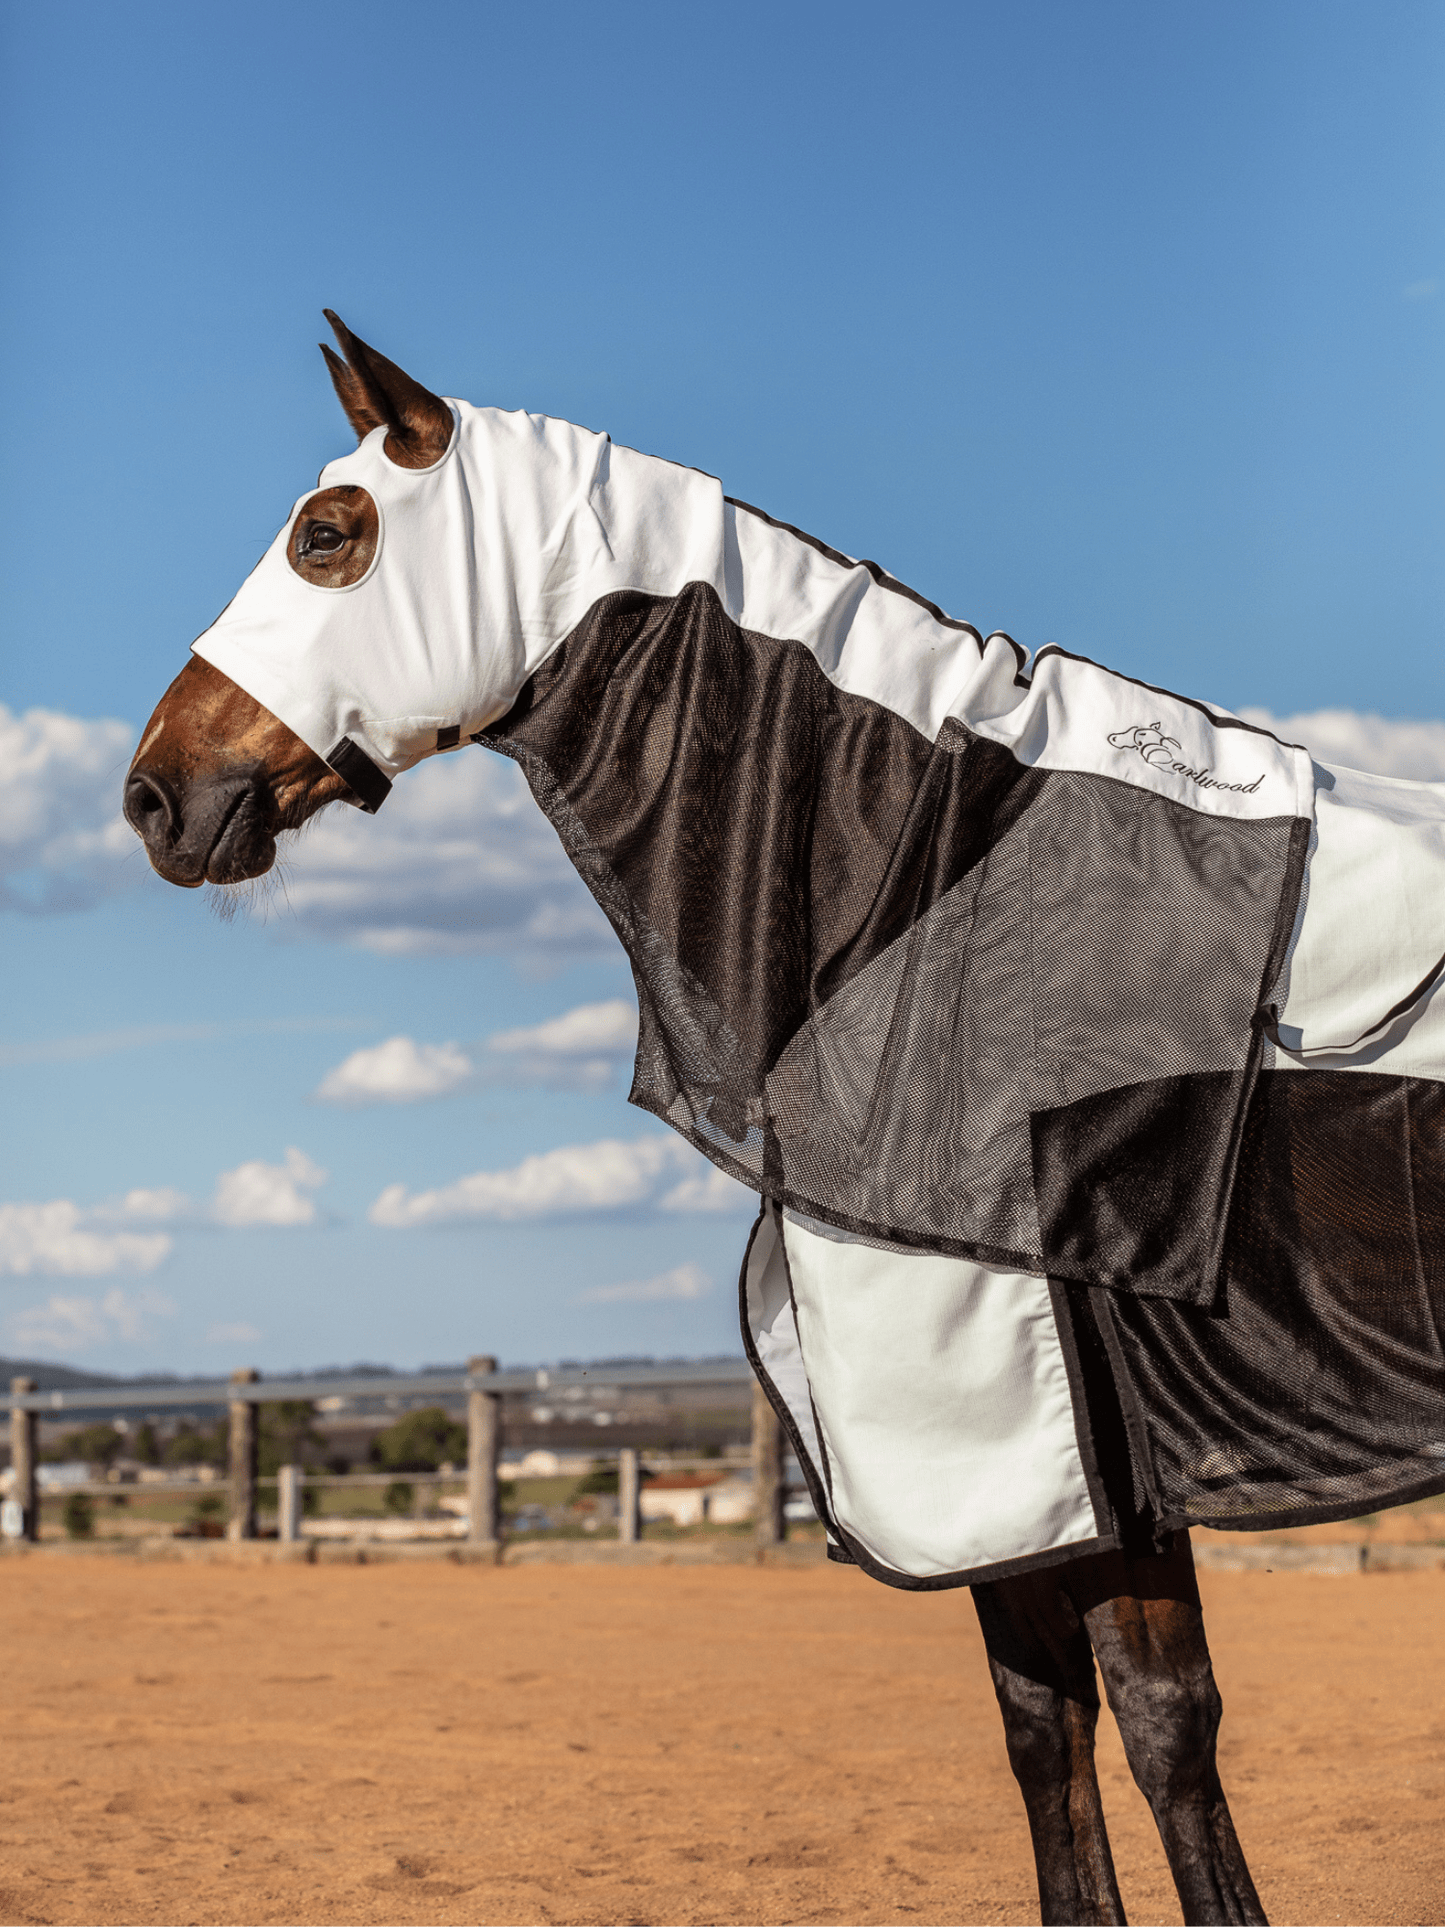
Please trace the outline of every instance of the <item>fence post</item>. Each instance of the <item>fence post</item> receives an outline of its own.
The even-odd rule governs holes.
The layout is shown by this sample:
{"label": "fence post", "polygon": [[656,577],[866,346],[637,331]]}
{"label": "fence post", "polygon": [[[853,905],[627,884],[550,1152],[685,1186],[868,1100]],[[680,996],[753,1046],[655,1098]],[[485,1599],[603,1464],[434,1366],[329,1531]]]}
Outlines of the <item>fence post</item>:
{"label": "fence post", "polygon": [[[38,1414],[13,1405],[11,1411],[11,1461],[13,1473],[11,1495],[23,1509],[23,1539],[34,1542],[40,1538],[37,1475]],[[36,1383],[32,1377],[17,1376],[11,1379],[11,1394],[21,1395],[35,1391]]]}
{"label": "fence post", "polygon": [[618,1472],[618,1501],[619,1505],[618,1540],[624,1543],[636,1543],[641,1537],[639,1458],[636,1448],[623,1448],[619,1451]]}
{"label": "fence post", "polygon": [[232,1541],[249,1540],[256,1538],[256,1487],[259,1432],[257,1403],[241,1395],[241,1388],[259,1382],[260,1373],[250,1367],[231,1372],[230,1383],[236,1390],[229,1404],[230,1515],[227,1528],[227,1538]]}
{"label": "fence post", "polygon": [[751,1430],[753,1480],[755,1508],[755,1538],[759,1545],[777,1544],[785,1539],[782,1431],[779,1419],[761,1385],[755,1381],[753,1388]]}
{"label": "fence post", "polygon": [[[467,1465],[468,1541],[474,1544],[496,1544],[501,1538],[497,1474],[500,1442],[500,1395],[473,1389],[468,1396],[468,1461]],[[490,1355],[474,1355],[467,1360],[467,1370],[470,1375],[485,1376],[497,1371],[497,1359]]]}
{"label": "fence post", "polygon": [[302,1493],[303,1469],[297,1463],[280,1466],[278,1473],[278,1538],[279,1542],[294,1543],[301,1539]]}

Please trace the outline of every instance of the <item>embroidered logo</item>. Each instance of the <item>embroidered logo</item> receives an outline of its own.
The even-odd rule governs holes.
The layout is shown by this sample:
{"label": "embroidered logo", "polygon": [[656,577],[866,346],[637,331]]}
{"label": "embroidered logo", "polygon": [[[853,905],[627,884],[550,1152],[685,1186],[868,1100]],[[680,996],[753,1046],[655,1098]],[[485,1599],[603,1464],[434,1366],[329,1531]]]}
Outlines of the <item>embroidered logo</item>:
{"label": "embroidered logo", "polygon": [[1201,789],[1248,794],[1256,793],[1263,781],[1263,773],[1252,782],[1223,782],[1214,775],[1208,766],[1192,767],[1175,755],[1182,747],[1179,740],[1166,734],[1158,721],[1148,725],[1140,725],[1110,733],[1107,740],[1116,749],[1136,753],[1152,767],[1168,771]]}

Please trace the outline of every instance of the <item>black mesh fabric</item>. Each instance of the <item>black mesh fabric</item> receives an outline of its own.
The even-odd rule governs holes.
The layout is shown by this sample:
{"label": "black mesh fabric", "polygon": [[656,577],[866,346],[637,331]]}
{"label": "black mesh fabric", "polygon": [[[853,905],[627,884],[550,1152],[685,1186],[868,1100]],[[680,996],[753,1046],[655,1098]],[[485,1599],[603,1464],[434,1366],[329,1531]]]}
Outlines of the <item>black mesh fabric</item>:
{"label": "black mesh fabric", "polygon": [[[933,743],[881,704],[837,689],[804,646],[741,631],[704,584],[671,599],[622,592],[600,601],[483,740],[515,758],[632,958],[642,1021],[632,1101],[672,1123],[725,1170],[799,1211],[868,1236],[1194,1303],[1210,1303],[1257,1043],[1255,1021],[1293,913],[1295,821],[1213,818],[1109,777],[1032,768],[951,720]],[[1069,1171],[1107,1139],[1082,1185]]]}
{"label": "black mesh fabric", "polygon": [[1116,1293],[1092,1295],[1112,1328],[1116,1366],[1146,1447],[1157,1506],[1169,1522],[1259,1528],[1350,1516],[1445,1487],[1445,1088],[1434,1081],[1362,1072],[1263,1072],[1249,1107],[1226,1251],[1224,1300],[1216,1314]]}

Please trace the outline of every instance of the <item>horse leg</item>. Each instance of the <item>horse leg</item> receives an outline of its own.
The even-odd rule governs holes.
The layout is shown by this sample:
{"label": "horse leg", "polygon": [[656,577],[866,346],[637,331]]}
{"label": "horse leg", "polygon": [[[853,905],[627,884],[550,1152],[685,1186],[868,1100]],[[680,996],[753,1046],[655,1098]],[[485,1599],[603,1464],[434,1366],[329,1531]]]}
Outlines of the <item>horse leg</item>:
{"label": "horse leg", "polygon": [[1217,1771],[1215,1746],[1223,1706],[1212,1672],[1188,1534],[1179,1532],[1168,1553],[1098,1555],[1063,1568],[1064,1581],[1088,1631],[1134,1779],[1152,1808],[1187,1923],[1263,1923],[1267,1921],[1240,1847]]}
{"label": "horse leg", "polygon": [[1055,1570],[974,1586],[973,1593],[1004,1724],[1009,1759],[1025,1803],[1036,1863],[1042,1923],[1125,1923],[1125,1918],[1106,1833],[1094,1761],[1094,1735],[1100,1703],[1088,1635]]}

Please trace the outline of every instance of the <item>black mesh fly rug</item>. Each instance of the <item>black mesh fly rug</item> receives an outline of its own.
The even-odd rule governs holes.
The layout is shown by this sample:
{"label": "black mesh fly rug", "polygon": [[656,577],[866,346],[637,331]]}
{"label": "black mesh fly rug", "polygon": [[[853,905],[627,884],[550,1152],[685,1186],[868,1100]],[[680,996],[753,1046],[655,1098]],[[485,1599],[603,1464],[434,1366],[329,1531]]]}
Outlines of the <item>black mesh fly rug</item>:
{"label": "black mesh fly rug", "polygon": [[1160,1536],[1192,1522],[1258,1528],[1334,1519],[1445,1489],[1442,1092],[1445,1088],[1445,789],[1336,770],[1222,710],[1132,681],[1055,648],[1034,656],[949,617],[889,575],[724,496],[716,481],[565,423],[459,404],[447,454],[424,471],[394,465],[381,427],[320,479],[375,502],[377,551],[362,580],[333,590],[300,578],[286,548],[296,515],[197,651],[285,722],[375,810],[397,774],[427,755],[475,742],[514,759],[632,959],[642,1020],[632,1096],[763,1200],[742,1269],[743,1341],[790,1434],[836,1554],[901,1587],[950,1587],[1113,1547],[1143,1519]]}

